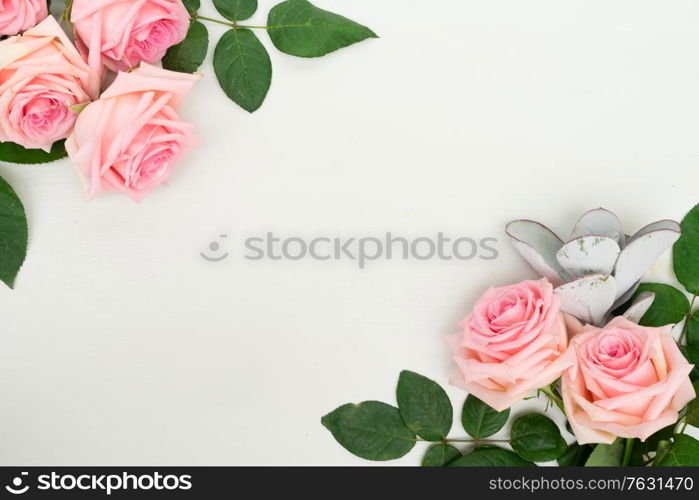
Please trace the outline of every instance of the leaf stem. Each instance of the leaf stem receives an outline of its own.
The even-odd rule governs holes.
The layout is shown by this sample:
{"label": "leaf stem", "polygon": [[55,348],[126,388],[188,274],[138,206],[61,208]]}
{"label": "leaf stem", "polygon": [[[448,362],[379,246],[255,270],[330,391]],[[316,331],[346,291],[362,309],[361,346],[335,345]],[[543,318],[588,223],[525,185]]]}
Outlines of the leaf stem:
{"label": "leaf stem", "polygon": [[215,23],[227,26],[233,28],[237,27],[235,26],[237,25],[233,22],[224,21],[217,19],[211,18],[204,16],[202,16],[197,13],[193,13],[192,15],[191,13],[191,19],[194,20],[201,20]]}
{"label": "leaf stem", "polygon": [[689,311],[685,317],[685,321],[678,343],[681,346],[683,346],[687,335],[690,321],[693,315],[693,310],[698,296],[695,294],[692,298]]}
{"label": "leaf stem", "polygon": [[624,454],[621,466],[628,466],[630,462],[631,457],[635,440],[635,438],[627,438],[625,442]]}
{"label": "leaf stem", "polygon": [[557,405],[562,412],[565,412],[564,408],[564,404],[562,399],[556,392],[552,384],[544,387],[540,389],[549,399]]}
{"label": "leaf stem", "polygon": [[189,14],[192,20],[198,20],[210,22],[226,26],[235,30],[240,29],[268,29],[268,26],[239,25],[236,21],[225,21],[218,19],[202,16],[195,12]]}
{"label": "leaf stem", "polygon": [[[512,441],[508,439],[484,439],[462,438],[446,438],[440,442],[447,444],[448,443],[472,443],[476,444],[499,443],[504,443],[508,444]],[[434,442],[419,438],[415,440],[418,442]]]}

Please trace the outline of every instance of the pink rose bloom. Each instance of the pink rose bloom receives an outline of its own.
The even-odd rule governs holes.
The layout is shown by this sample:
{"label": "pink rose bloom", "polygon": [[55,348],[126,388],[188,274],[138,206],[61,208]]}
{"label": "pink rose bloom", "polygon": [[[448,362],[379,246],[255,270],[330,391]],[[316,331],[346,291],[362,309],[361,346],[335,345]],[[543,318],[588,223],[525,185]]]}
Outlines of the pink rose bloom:
{"label": "pink rose bloom", "polygon": [[53,143],[68,136],[73,128],[77,116],[69,107],[88,102],[97,97],[99,87],[98,74],[86,64],[53,17],[48,17],[37,26],[20,35],[0,41],[0,142],[14,142],[26,148],[50,150]]}
{"label": "pink rose bloom", "polygon": [[5,35],[15,35],[33,27],[43,20],[48,16],[47,0],[0,0],[0,36]]}
{"label": "pink rose bloom", "polygon": [[545,279],[537,281],[527,281],[511,286],[490,289],[478,300],[472,313],[459,326],[463,329],[461,333],[447,337],[458,370],[450,379],[451,383],[466,390],[498,411],[503,411],[522,399],[532,391],[548,385],[560,377],[563,370],[573,365],[573,357],[567,350],[567,335],[563,313],[559,310],[560,298],[553,293],[553,286]]}
{"label": "pink rose bloom", "polygon": [[177,113],[177,109],[200,76],[169,71],[143,64],[137,70],[127,73],[119,73],[114,82],[102,95],[100,99],[90,104],[80,113],[73,133],[66,142],[66,148],[83,183],[88,198],[110,191],[119,191],[139,202],[168,177],[183,155],[196,144],[192,135],[193,125],[182,121]]}
{"label": "pink rose bloom", "polygon": [[696,397],[689,376],[693,367],[685,359],[671,335],[672,325],[661,328],[642,327],[622,317],[617,317],[605,327],[582,326],[577,320],[567,317],[572,336],[569,349],[577,358],[577,364],[563,374],[562,394],[568,419],[579,443],[612,443],[617,437],[646,439],[655,432],[678,421],[678,412]]}
{"label": "pink rose bloom", "polygon": [[185,37],[189,28],[190,17],[181,0],[74,0],[71,13],[71,20],[74,25],[78,46],[87,57],[90,65],[95,68],[107,67],[113,71],[125,70],[135,67],[141,62],[153,63],[162,59],[168,48],[181,42]]}

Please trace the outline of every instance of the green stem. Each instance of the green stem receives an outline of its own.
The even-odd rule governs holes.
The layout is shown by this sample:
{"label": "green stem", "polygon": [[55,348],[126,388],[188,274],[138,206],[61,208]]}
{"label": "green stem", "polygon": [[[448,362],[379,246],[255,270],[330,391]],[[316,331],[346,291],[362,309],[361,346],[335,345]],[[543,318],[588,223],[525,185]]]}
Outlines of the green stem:
{"label": "green stem", "polygon": [[235,23],[202,16],[197,13],[193,13],[192,15],[191,13],[191,19],[196,20],[201,20],[215,23],[227,26],[232,28],[236,27]]}
{"label": "green stem", "polygon": [[552,384],[540,389],[549,399],[557,405],[562,412],[565,412],[564,408],[564,404],[562,399],[555,391]]}
{"label": "green stem", "polygon": [[685,317],[685,321],[678,343],[678,344],[683,347],[689,326],[689,323],[692,317],[693,313],[694,306],[698,295],[694,295],[692,299],[689,311]]}
{"label": "green stem", "polygon": [[[477,444],[486,443],[504,443],[508,444],[512,441],[508,439],[484,439],[462,438],[448,438],[441,441],[443,443],[473,443]],[[415,442],[433,442],[418,438]]]}
{"label": "green stem", "polygon": [[634,438],[627,438],[625,442],[624,454],[621,466],[628,466],[630,462],[631,457],[635,440]]}
{"label": "green stem", "polygon": [[200,20],[214,23],[223,25],[236,30],[239,29],[269,29],[265,26],[240,25],[234,21],[230,22],[204,16],[199,15],[199,14],[195,12],[190,14],[192,20]]}

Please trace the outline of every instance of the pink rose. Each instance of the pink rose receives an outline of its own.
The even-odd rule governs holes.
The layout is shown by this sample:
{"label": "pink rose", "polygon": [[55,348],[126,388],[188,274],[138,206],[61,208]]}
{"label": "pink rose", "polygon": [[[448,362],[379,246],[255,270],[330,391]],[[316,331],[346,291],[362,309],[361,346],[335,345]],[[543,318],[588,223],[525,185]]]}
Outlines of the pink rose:
{"label": "pink rose", "polygon": [[173,72],[143,64],[137,70],[127,73],[119,73],[114,82],[102,95],[100,99],[87,106],[79,115],[74,132],[66,142],[66,148],[83,183],[88,198],[110,191],[120,191],[139,202],[166,179],[184,154],[194,146],[195,141],[192,135],[193,125],[182,121],[176,111],[200,76]]}
{"label": "pink rose", "polygon": [[15,35],[33,27],[43,20],[48,16],[47,0],[0,0],[0,36],[5,35]]}
{"label": "pink rose", "polygon": [[185,39],[191,18],[180,0],[74,0],[71,13],[71,20],[74,25],[78,46],[87,55],[89,64],[96,69],[105,66],[114,71],[125,70],[135,67],[140,62],[154,63],[162,59],[169,48]]}
{"label": "pink rose", "polygon": [[76,49],[70,42],[53,17],[48,17],[37,26],[20,35],[0,41],[0,142],[16,142],[25,148],[50,150],[52,143],[68,136],[76,120],[76,114],[70,110],[71,106],[86,103],[96,97],[99,90],[98,74],[84,62]]}
{"label": "pink rose", "polygon": [[451,378],[450,383],[466,390],[498,411],[503,411],[522,399],[530,392],[550,384],[561,376],[562,371],[573,364],[572,354],[566,354],[567,336],[563,313],[559,310],[560,300],[553,292],[553,286],[545,279],[537,281],[526,281],[516,285],[490,289],[477,301],[473,313],[458,325],[464,329],[461,333],[447,337],[458,370]]}
{"label": "pink rose", "polygon": [[571,337],[569,349],[577,358],[577,364],[563,374],[562,394],[568,419],[579,443],[612,443],[617,437],[646,439],[655,432],[677,421],[679,411],[696,397],[688,375],[693,367],[685,359],[671,335],[672,327],[654,328],[640,326],[622,317],[615,318],[604,328],[583,325],[571,317],[567,317]]}

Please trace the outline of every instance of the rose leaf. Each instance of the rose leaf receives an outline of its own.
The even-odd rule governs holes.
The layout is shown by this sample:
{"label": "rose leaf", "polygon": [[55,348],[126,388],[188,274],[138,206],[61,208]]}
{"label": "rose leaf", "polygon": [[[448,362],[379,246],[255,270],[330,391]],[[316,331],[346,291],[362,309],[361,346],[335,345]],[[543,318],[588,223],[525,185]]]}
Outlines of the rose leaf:
{"label": "rose leaf", "polygon": [[699,295],[699,260],[697,257],[697,248],[699,248],[699,204],[691,210],[683,220],[681,224],[681,235],[678,241],[674,245],[673,249],[674,267],[675,273],[679,282],[692,294]]}
{"label": "rose leaf", "polygon": [[509,409],[499,412],[489,406],[473,395],[469,395],[466,399],[462,411],[462,424],[467,433],[475,439],[480,439],[489,437],[501,430],[509,419],[510,413]]}
{"label": "rose leaf", "polygon": [[318,8],[306,0],[287,0],[273,7],[268,16],[268,32],[273,43],[280,51],[292,55],[302,57],[319,57],[369,38],[377,38],[376,34],[370,29],[344,17]]}
{"label": "rose leaf", "polygon": [[244,109],[251,113],[257,110],[263,103],[270,87],[272,75],[272,65],[267,51],[253,32],[247,29],[237,29],[226,32],[219,42],[215,50],[213,64],[219,82],[226,95]]}
{"label": "rose leaf", "polygon": [[54,143],[49,153],[39,149],[27,149],[17,144],[10,142],[0,142],[0,161],[17,164],[41,164],[50,163],[63,158],[67,157],[67,153],[65,149],[64,141],[59,141]]}
{"label": "rose leaf", "polygon": [[453,446],[444,443],[440,443],[429,448],[425,455],[421,464],[424,467],[442,467],[447,465],[462,456],[461,452]]}
{"label": "rose leaf", "polygon": [[535,466],[535,464],[522,458],[512,451],[496,447],[482,447],[449,463],[448,466],[453,467],[510,467]]}
{"label": "rose leaf", "polygon": [[451,403],[445,391],[435,382],[419,374],[404,370],[400,375],[397,390],[397,401],[401,417],[407,426],[420,437],[426,440],[435,442],[445,440],[451,428],[453,419],[453,411]]}
{"label": "rose leaf", "polygon": [[0,178],[0,280],[13,289],[16,277],[26,257],[28,241],[28,225],[24,208],[20,200],[12,188],[4,179]]}
{"label": "rose leaf", "polygon": [[567,443],[562,437],[558,426],[549,418],[540,414],[529,414],[519,417],[514,421],[511,432],[511,445],[513,449],[520,457],[533,462],[544,462],[558,459],[567,451]]}
{"label": "rose leaf", "polygon": [[214,5],[220,14],[230,21],[239,21],[249,19],[257,11],[258,5],[258,0],[213,0]]}
{"label": "rose leaf", "polygon": [[413,448],[416,442],[415,433],[408,428],[402,420],[398,409],[384,403],[369,400],[358,405],[352,404],[343,405],[322,418],[321,422],[333,435],[340,445],[356,456],[369,460],[378,461],[394,460],[403,457]]}
{"label": "rose leaf", "polygon": [[170,48],[167,52],[162,62],[164,68],[173,71],[185,73],[192,73],[196,72],[203,62],[206,56],[208,50],[209,42],[208,30],[205,25],[195,20],[192,20],[185,38],[182,42]]}

